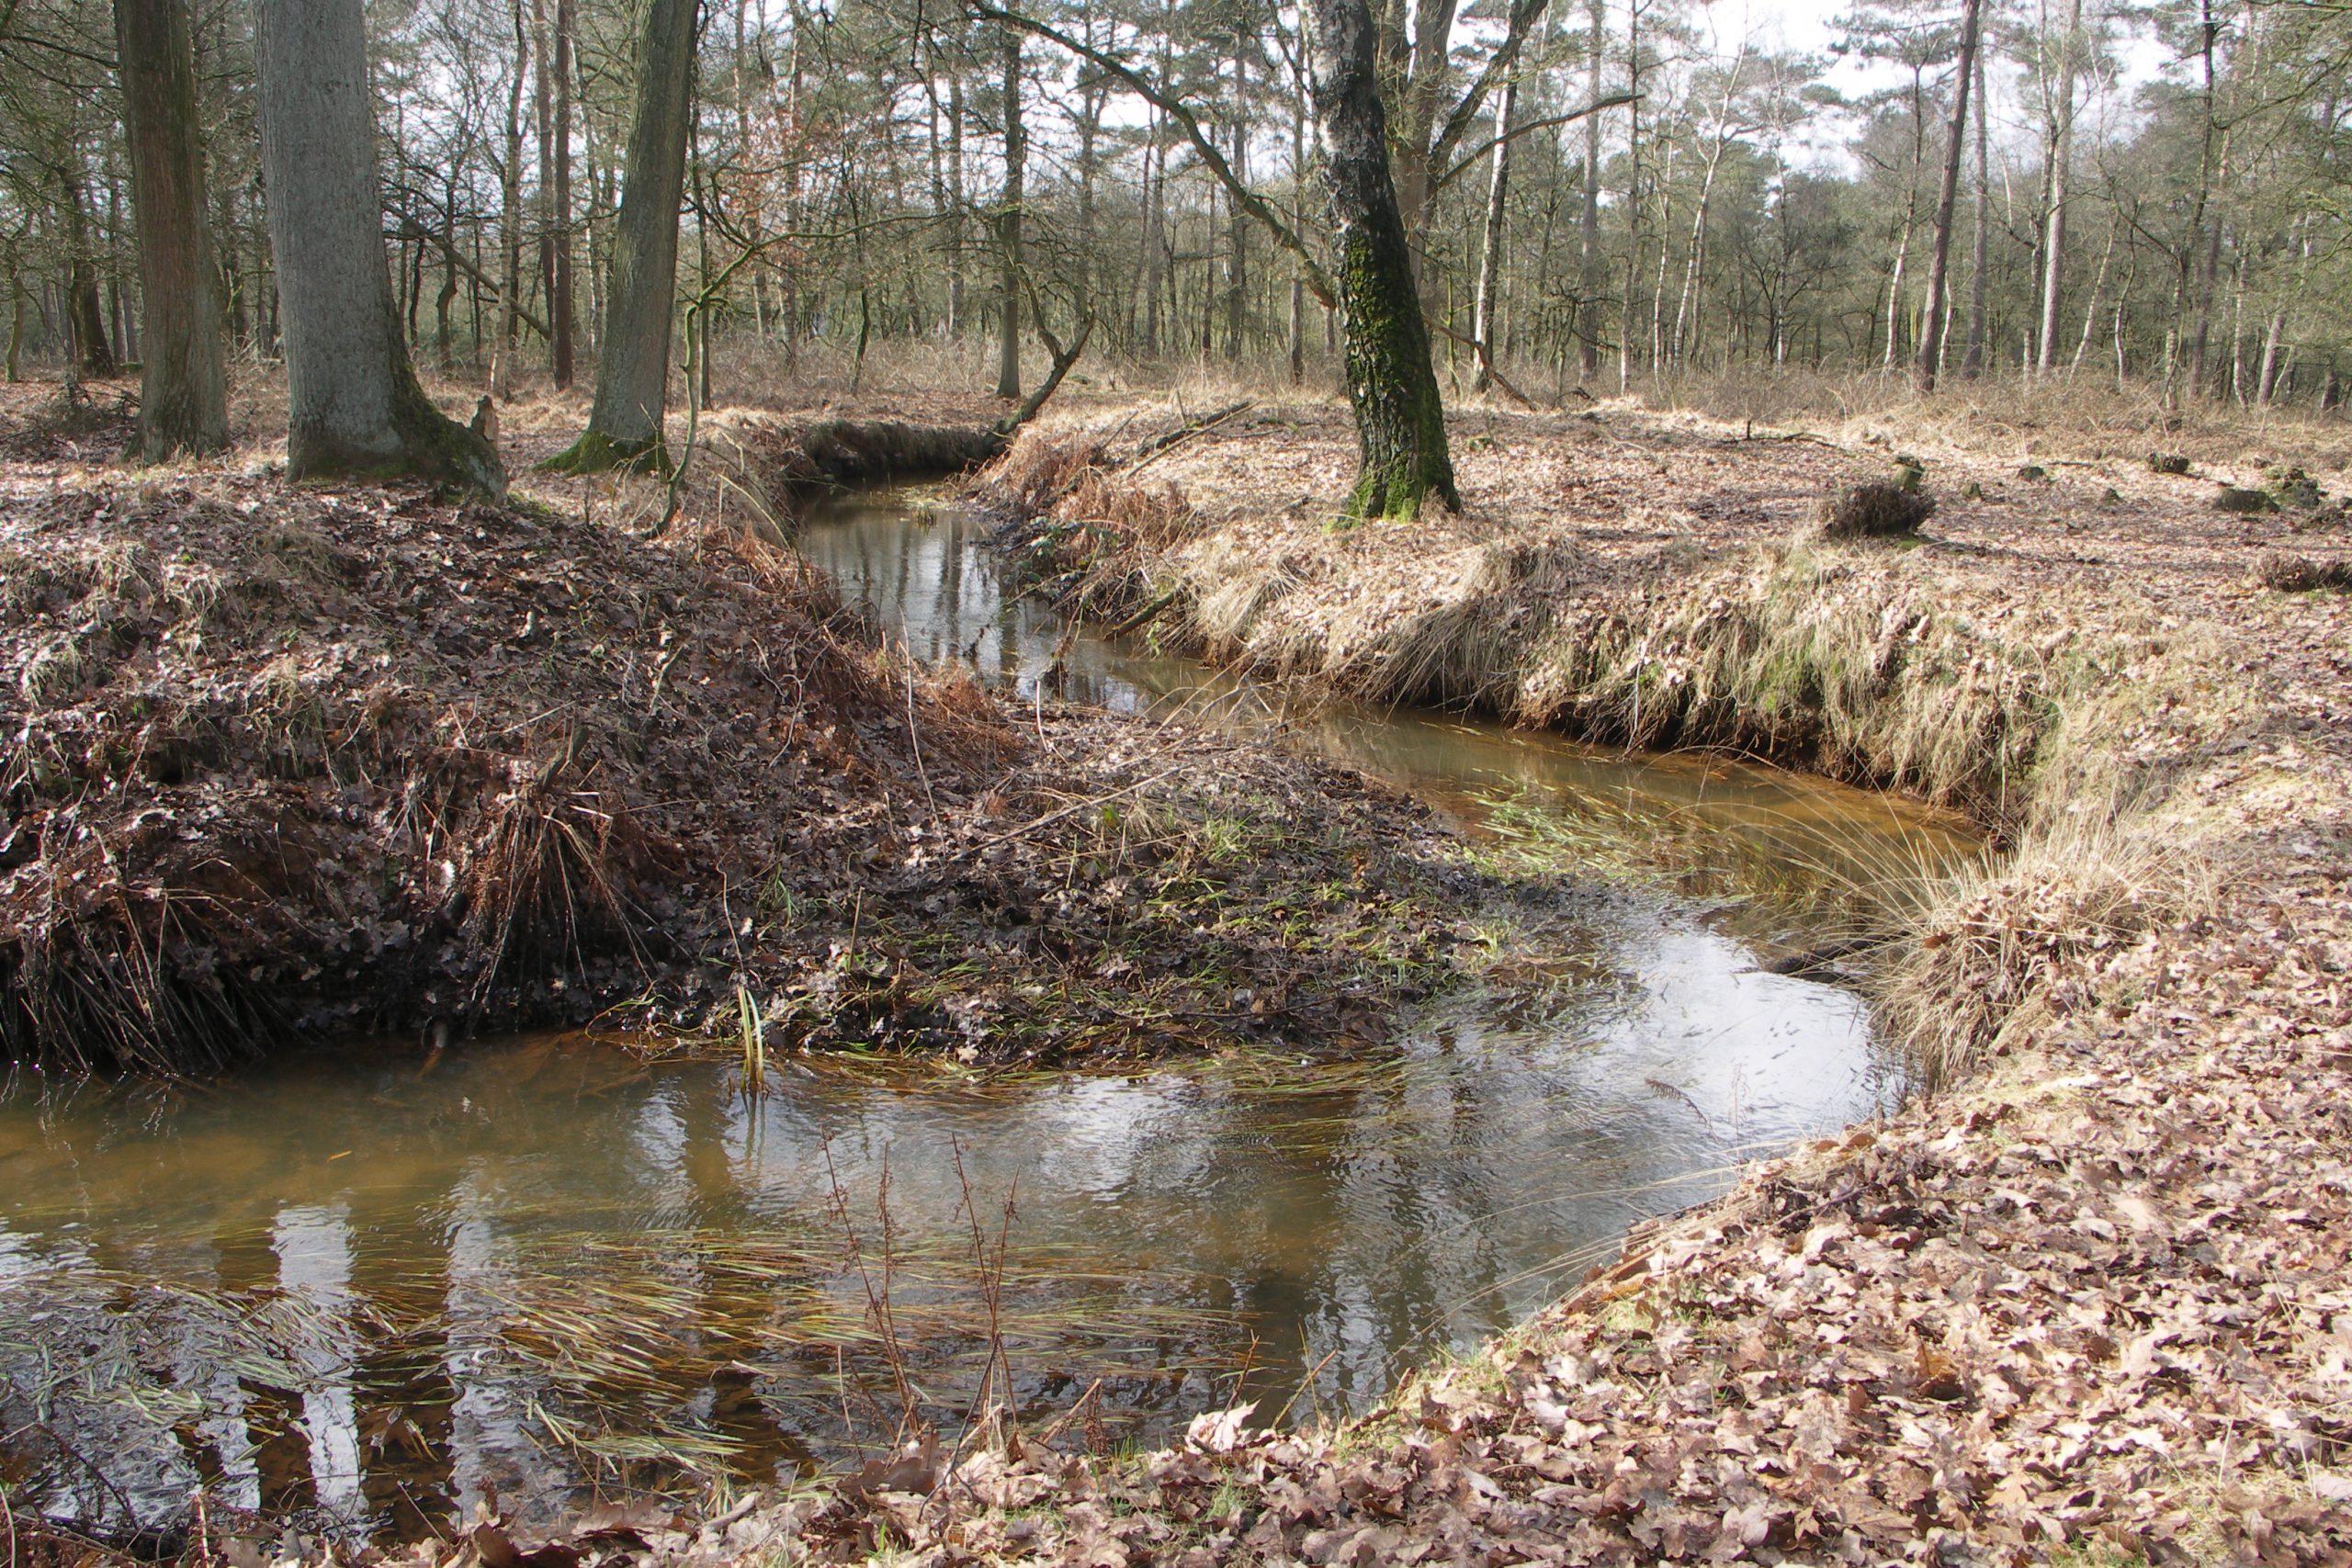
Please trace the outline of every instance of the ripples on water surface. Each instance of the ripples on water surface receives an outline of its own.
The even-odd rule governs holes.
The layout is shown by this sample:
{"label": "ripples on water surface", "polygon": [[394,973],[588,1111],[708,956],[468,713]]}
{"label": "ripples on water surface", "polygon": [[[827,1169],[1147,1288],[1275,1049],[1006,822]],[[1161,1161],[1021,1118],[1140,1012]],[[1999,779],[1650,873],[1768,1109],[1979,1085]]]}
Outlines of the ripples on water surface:
{"label": "ripples on water surface", "polygon": [[[951,1416],[968,1405],[989,1357],[973,1231],[1005,1235],[1001,1328],[1023,1412],[1048,1420],[1088,1393],[1111,1435],[1149,1440],[1242,1390],[1267,1413],[1364,1409],[1413,1358],[1494,1333],[1572,1282],[1635,1219],[1720,1191],[1736,1160],[1869,1113],[1896,1085],[1850,992],[1758,969],[1755,945],[1802,940],[1841,879],[1967,852],[1949,822],[1880,798],[1705,758],[1630,759],[1444,717],[1344,709],[1285,715],[1263,692],[1133,646],[1079,637],[1063,650],[1065,694],[1135,712],[1183,711],[1259,728],[1411,787],[1476,829],[1495,795],[1678,839],[1686,893],[1594,887],[1551,971],[1510,988],[1442,999],[1414,1014],[1379,1061],[1289,1071],[1274,1061],[1184,1063],[1136,1073],[978,1080],[854,1060],[785,1064],[754,1103],[724,1065],[642,1060],[580,1037],[322,1055],[183,1091],[95,1089],[0,1104],[0,1360],[17,1387],[59,1386],[52,1439],[35,1438],[52,1506],[165,1517],[198,1482],[241,1505],[320,1508],[361,1528],[413,1536],[488,1495],[543,1514],[584,1494],[677,1484],[695,1469],[770,1478],[834,1458],[898,1409],[867,1298],[883,1276],[914,1392]],[[969,659],[1003,687],[1031,696],[1065,632],[1044,610],[1007,604],[959,520],[870,499],[813,523],[803,546],[920,657]]]}

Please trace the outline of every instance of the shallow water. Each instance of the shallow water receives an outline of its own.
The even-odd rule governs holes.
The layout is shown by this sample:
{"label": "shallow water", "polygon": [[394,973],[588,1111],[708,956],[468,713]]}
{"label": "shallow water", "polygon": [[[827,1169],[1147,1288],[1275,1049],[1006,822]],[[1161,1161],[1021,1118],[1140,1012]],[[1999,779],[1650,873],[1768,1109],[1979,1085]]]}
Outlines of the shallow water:
{"label": "shallow water", "polygon": [[1495,795],[1678,847],[1670,882],[1592,887],[1545,972],[1419,1010],[1380,1061],[1306,1070],[1270,1061],[1196,1062],[1125,1074],[985,1080],[858,1061],[786,1062],[755,1100],[722,1064],[639,1059],[578,1037],[297,1059],[193,1091],[95,1090],[0,1103],[0,1365],[17,1384],[66,1387],[36,1487],[64,1509],[164,1517],[198,1481],[231,1504],[315,1509],[358,1530],[415,1535],[492,1494],[531,1515],[601,1493],[683,1485],[695,1470],[770,1478],[873,1442],[910,1397],[949,1422],[1005,1386],[1032,1427],[1065,1415],[1095,1442],[1160,1438],[1240,1393],[1266,1417],[1367,1408],[1406,1363],[1505,1327],[1610,1254],[1627,1222],[1718,1192],[1736,1161],[1869,1113],[1898,1085],[1849,991],[1760,971],[1757,959],[1834,917],[1844,879],[1965,853],[1967,838],[1934,814],[1772,772],[1703,759],[1630,759],[1430,715],[1283,711],[1263,691],[1136,646],[1077,637],[1036,607],[1007,604],[960,522],[881,497],[815,521],[803,546],[920,656],[972,659],[990,679],[1026,697],[1062,649],[1065,694],[1137,712],[1181,710],[1264,729],[1408,785],[1480,829]]}

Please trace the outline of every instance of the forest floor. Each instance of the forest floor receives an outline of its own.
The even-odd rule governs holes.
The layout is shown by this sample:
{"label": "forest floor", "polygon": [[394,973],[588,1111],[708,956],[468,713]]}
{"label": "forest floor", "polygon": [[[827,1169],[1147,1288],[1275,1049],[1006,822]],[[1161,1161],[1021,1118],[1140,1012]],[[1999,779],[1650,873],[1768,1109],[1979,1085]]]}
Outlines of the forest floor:
{"label": "forest floor", "polygon": [[[1965,886],[1888,889],[1889,928],[1871,978],[1890,1029],[1921,1049],[1939,1088],[1897,1113],[1753,1168],[1726,1199],[1636,1231],[1618,1264],[1503,1339],[1414,1379],[1365,1418],[1297,1433],[1251,1429],[1247,1408],[1197,1421],[1184,1445],[1147,1456],[1076,1455],[1011,1437],[974,1453],[921,1443],[861,1472],[690,1519],[604,1512],[520,1549],[492,1523],[418,1559],[566,1568],[582,1562],[2352,1562],[2352,598],[2289,587],[2352,578],[2352,527],[2272,463],[2338,490],[2348,444],[2335,425],[2235,436],[2081,420],[2041,430],[1856,418],[1802,433],[1611,405],[1584,415],[1465,412],[1453,425],[1468,509],[1405,527],[1338,525],[1353,446],[1340,408],[1271,398],[1170,447],[1142,448],[1169,411],[1079,397],[982,481],[1015,547],[1073,605],[1236,665],[1369,696],[1465,702],[1607,740],[1729,746],[1966,806],[1996,832],[2007,857]],[[1839,481],[1883,476],[1897,450],[1920,458],[1939,509],[1918,539],[1841,544],[1809,536],[1819,498]],[[66,530],[102,525],[79,485],[128,492],[135,480],[41,478],[19,502]],[[2282,511],[2224,513],[2216,479],[2281,489]],[[2193,476],[2154,472],[2151,446],[2189,457]]]}
{"label": "forest floor", "polygon": [[62,422],[40,389],[0,411],[0,716],[10,737],[0,845],[0,1045],[19,1067],[203,1072],[291,1041],[594,1022],[642,1042],[685,1037],[741,1049],[747,1002],[763,1021],[767,1048],[937,1050],[969,1063],[1103,1060],[1257,1043],[1351,1049],[1379,1034],[1386,1009],[1471,968],[1492,892],[1427,811],[1355,775],[1228,741],[1074,711],[1006,711],[966,675],[920,671],[890,654],[805,564],[719,515],[707,480],[662,538],[644,536],[663,491],[648,481],[538,484],[517,459],[557,444],[554,419],[509,441],[514,502],[481,505],[408,488],[286,484],[260,448],[157,471],[114,462],[129,434],[108,392]]}

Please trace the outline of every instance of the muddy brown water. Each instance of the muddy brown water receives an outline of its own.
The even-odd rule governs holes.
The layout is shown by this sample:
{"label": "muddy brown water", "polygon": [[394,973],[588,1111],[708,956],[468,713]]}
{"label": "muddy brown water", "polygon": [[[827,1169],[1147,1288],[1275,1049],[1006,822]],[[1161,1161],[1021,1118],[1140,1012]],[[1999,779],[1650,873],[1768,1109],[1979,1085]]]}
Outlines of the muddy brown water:
{"label": "muddy brown water", "polygon": [[168,1522],[197,1485],[229,1506],[295,1510],[353,1535],[419,1536],[492,1497],[529,1517],[603,1496],[800,1473],[877,1442],[910,1402],[949,1427],[1006,1390],[1030,1428],[1061,1420],[1065,1441],[1150,1442],[1239,1397],[1263,1420],[1367,1409],[1407,1366],[1490,1336],[1574,1283],[1632,1222],[1722,1191],[1738,1162],[1871,1113],[1902,1087],[1853,992],[1765,967],[1839,924],[1855,883],[1951,863],[1974,850],[1961,824],[1914,806],[1719,759],[1628,757],[1439,715],[1284,705],[1275,694],[1127,640],[1076,635],[1045,607],[1008,598],[967,520],[897,491],[854,498],[820,513],[801,545],[919,657],[965,660],[1020,701],[1050,689],[1120,710],[1242,726],[1400,783],[1481,833],[1504,817],[1555,821],[1609,864],[1666,868],[1581,888],[1554,963],[1414,1011],[1378,1060],[1309,1069],[1273,1056],[1012,1080],[851,1059],[778,1062],[756,1099],[725,1063],[651,1061],[576,1036],[288,1060],[213,1086],[17,1094],[0,1111],[0,1368],[11,1382],[6,1480],[52,1510],[106,1524]]}

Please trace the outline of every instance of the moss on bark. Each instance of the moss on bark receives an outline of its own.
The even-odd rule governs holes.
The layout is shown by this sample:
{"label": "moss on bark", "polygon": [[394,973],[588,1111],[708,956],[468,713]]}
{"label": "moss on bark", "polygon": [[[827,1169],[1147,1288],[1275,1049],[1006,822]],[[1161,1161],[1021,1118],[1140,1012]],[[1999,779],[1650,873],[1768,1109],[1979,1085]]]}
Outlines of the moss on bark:
{"label": "moss on bark", "polygon": [[1342,243],[1340,278],[1347,329],[1345,358],[1348,386],[1359,435],[1360,476],[1346,506],[1349,516],[1411,522],[1431,496],[1455,511],[1462,504],[1451,464],[1442,404],[1430,365],[1429,338],[1397,228],[1394,251],[1381,244],[1376,225],[1351,226]]}
{"label": "moss on bark", "polygon": [[1324,144],[1324,176],[1331,203],[1345,342],[1346,378],[1359,436],[1360,475],[1347,507],[1351,516],[1405,521],[1416,517],[1431,495],[1452,510],[1461,506],[1450,459],[1442,401],[1390,166],[1385,118],[1378,89],[1374,28],[1363,0],[1309,0],[1310,94]]}
{"label": "moss on bark", "polygon": [[644,442],[626,442],[592,426],[568,448],[537,465],[542,472],[579,476],[612,471],[616,469],[662,475],[670,473],[672,465],[664,445],[658,436]]}

